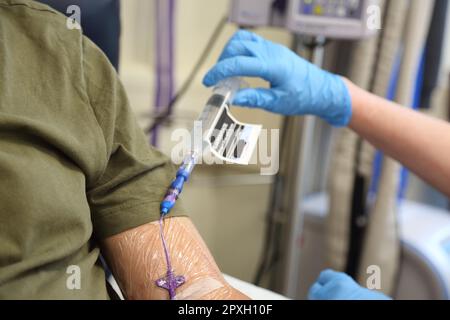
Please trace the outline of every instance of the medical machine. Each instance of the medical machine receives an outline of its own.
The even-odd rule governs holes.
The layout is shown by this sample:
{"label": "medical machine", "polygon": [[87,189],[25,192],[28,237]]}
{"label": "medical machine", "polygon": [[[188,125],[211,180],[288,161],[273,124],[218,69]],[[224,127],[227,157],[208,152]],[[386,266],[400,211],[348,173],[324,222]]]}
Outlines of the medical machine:
{"label": "medical machine", "polygon": [[328,38],[341,39],[360,39],[375,34],[379,28],[380,10],[377,0],[281,0],[232,0],[230,16],[231,21],[236,23],[244,27],[255,27],[270,26],[281,27],[297,34],[316,36],[323,36]]}

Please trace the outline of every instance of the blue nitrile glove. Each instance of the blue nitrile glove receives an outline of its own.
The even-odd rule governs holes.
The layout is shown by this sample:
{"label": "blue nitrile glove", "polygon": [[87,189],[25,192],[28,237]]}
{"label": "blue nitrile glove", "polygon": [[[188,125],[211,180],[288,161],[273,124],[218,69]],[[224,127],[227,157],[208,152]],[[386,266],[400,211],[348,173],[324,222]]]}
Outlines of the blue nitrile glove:
{"label": "blue nitrile glove", "polygon": [[361,287],[350,277],[346,274],[330,270],[326,270],[322,272],[317,280],[310,289],[308,297],[311,300],[391,300],[389,297],[379,292]]}
{"label": "blue nitrile glove", "polygon": [[238,92],[233,100],[236,105],[261,108],[276,113],[287,115],[315,115],[322,118],[332,125],[337,126],[345,126],[349,124],[352,114],[351,100],[347,87],[341,77],[322,70],[314,65],[303,59],[282,45],[276,44],[250,32],[241,30],[234,35],[226,46],[218,62],[205,76],[203,82],[207,87],[212,86],[225,78],[238,76],[249,77],[259,77],[271,83],[271,89],[244,89]]}

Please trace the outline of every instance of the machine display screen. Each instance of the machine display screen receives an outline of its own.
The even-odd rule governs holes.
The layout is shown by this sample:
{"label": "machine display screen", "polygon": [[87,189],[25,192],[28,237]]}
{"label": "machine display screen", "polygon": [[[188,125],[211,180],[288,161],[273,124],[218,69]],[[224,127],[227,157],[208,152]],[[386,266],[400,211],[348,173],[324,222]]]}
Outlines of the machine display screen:
{"label": "machine display screen", "polygon": [[300,3],[300,15],[306,15],[322,17],[338,18],[347,19],[361,19],[362,15],[362,2],[364,1],[358,0],[301,0]]}

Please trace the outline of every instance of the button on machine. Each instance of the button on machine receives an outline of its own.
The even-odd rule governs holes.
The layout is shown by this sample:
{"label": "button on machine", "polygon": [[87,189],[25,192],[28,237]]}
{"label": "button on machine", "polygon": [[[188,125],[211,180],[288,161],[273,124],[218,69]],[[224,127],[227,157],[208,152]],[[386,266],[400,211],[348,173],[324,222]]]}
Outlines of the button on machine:
{"label": "button on machine", "polygon": [[315,36],[322,36],[334,39],[361,39],[376,34],[377,30],[373,26],[373,21],[381,20],[381,9],[379,5],[379,0],[231,0],[231,6],[230,17],[232,21],[244,27],[252,27],[271,26],[285,28],[296,34]]}
{"label": "button on machine", "polygon": [[305,15],[314,15],[319,16],[339,18],[350,19],[358,19],[361,17],[363,1],[355,0],[302,0],[300,3],[300,12]]}

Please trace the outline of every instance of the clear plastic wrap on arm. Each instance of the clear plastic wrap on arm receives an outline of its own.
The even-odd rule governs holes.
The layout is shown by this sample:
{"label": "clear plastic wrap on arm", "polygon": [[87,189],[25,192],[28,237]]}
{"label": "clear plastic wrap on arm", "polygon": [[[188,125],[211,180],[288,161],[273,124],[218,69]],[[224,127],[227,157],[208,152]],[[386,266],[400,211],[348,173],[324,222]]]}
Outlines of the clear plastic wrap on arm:
{"label": "clear plastic wrap on arm", "polygon": [[[104,245],[105,255],[124,294],[127,299],[169,299],[168,291],[156,285],[157,280],[165,277],[167,273],[167,268],[164,251],[161,242],[158,222],[153,222],[107,239]],[[188,218],[176,217],[178,218],[166,218],[163,223],[165,235],[173,271],[176,276],[182,275],[185,279],[185,283],[177,288],[175,299],[191,300],[204,299],[245,299],[246,297],[227,284],[209,251],[195,227]]]}

